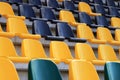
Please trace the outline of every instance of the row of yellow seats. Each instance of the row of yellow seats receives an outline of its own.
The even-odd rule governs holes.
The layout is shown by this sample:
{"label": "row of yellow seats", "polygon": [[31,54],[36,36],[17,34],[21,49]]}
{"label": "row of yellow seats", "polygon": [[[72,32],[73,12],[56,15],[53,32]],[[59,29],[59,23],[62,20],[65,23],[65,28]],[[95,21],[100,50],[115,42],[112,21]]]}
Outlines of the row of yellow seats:
{"label": "row of yellow seats", "polygon": [[79,38],[83,38],[88,40],[88,42],[92,43],[103,44],[108,43],[114,45],[120,45],[120,29],[116,29],[115,32],[115,40],[113,37],[110,30],[108,28],[102,27],[98,27],[96,31],[96,38],[94,35],[91,28],[89,26],[85,25],[78,25],[77,30],[77,37]]}
{"label": "row of yellow seats", "polygon": [[77,43],[75,46],[75,58],[72,57],[70,50],[68,46],[65,42],[55,41],[51,41],[50,44],[50,49],[49,47],[50,53],[50,58],[47,57],[45,53],[44,49],[42,45],[38,40],[28,39],[24,39],[21,44],[21,56],[18,56],[18,55],[12,42],[10,39],[4,37],[0,37],[0,56],[6,56],[11,60],[14,62],[28,62],[32,59],[37,58],[47,59],[55,61],[57,63],[63,62],[68,63],[72,61],[73,60],[81,60],[90,61],[94,64],[100,65],[104,65],[106,61],[116,61],[120,62],[119,61],[117,58],[113,48],[111,47],[113,46],[105,45],[99,45],[98,50],[98,59],[96,58],[94,53],[90,45],[82,43]]}
{"label": "row of yellow seats", "polygon": [[[70,63],[70,65],[69,65],[69,80],[81,80],[82,79],[82,80],[90,80],[91,78],[92,80],[100,80],[95,68],[90,62],[87,62],[87,61],[76,61],[76,60],[74,60]],[[8,59],[4,57],[0,57],[0,78],[1,80],[20,80],[20,79],[18,75],[16,68],[15,68],[14,64]],[[44,60],[44,63],[47,64],[46,66],[44,66],[44,68],[39,65],[39,62],[40,60],[36,60],[36,63],[38,63],[38,65],[31,65],[30,63],[29,65],[31,65],[31,66],[35,66],[35,68],[38,68],[38,70],[36,69],[37,70],[37,72],[36,71],[34,71],[34,74],[32,74],[32,76],[30,76],[32,78],[33,77],[33,79],[32,80],[39,80],[39,78],[38,75],[40,76],[42,76],[42,79],[45,79],[46,80],[46,78],[43,77],[49,77],[50,76],[50,74],[49,75],[45,74],[45,73],[50,73],[51,70],[49,71],[49,69],[48,69],[49,67],[53,67],[53,66],[56,67],[54,70],[52,70],[52,73],[54,72],[54,73],[56,73],[56,75],[61,74],[57,70],[59,69],[56,69],[57,68],[55,64],[49,61],[46,61]],[[38,72],[41,71],[41,68],[43,69],[42,71],[44,71],[44,75],[42,74],[42,75],[37,73],[42,73],[42,72]],[[32,69],[34,70],[34,68],[28,68],[28,70],[31,70]],[[28,75],[33,72],[28,72]],[[54,78],[54,76],[53,75],[51,75],[52,78]],[[44,71],[44,69],[47,69],[47,70]],[[31,80],[31,79],[28,79],[28,80]],[[62,80],[62,79],[59,79],[59,80]],[[47,63],[45,63],[45,62],[47,62]],[[49,64],[47,64],[49,62]],[[35,60],[34,61],[35,62]],[[31,62],[32,63],[32,61]],[[51,64],[53,64],[51,65]],[[47,65],[49,65],[47,66]],[[48,66],[50,66],[48,67]],[[42,60],[41,60],[42,61]],[[50,63],[51,63],[51,64]],[[48,70],[48,71],[47,71]],[[56,70],[56,71],[55,70]],[[79,75],[78,75],[79,74]],[[58,77],[58,76],[57,76]],[[37,78],[37,79],[36,79]]]}

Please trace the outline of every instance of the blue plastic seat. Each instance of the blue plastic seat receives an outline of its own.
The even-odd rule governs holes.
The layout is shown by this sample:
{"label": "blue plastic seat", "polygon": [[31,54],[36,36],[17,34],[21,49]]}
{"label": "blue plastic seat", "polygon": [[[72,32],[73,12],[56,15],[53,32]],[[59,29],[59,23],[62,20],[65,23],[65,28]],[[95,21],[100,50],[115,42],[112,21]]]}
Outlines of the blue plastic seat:
{"label": "blue plastic seat", "polygon": [[95,9],[97,13],[101,13],[103,15],[107,14],[106,13],[103,6],[98,4],[99,5],[95,5]]}
{"label": "blue plastic seat", "polygon": [[107,20],[104,16],[96,16],[97,25],[101,26],[99,27],[104,27],[108,28],[112,30],[114,30],[116,29],[109,25],[109,24]]}
{"label": "blue plastic seat", "polygon": [[84,12],[80,12],[79,15],[79,20],[81,23],[85,23],[91,27],[95,28],[98,27],[97,25],[93,24],[92,20],[88,14]]}
{"label": "blue plastic seat", "polygon": [[23,1],[21,0],[8,0],[12,3],[23,3]]}
{"label": "blue plastic seat", "polygon": [[37,59],[33,59],[35,60],[31,60],[29,63],[28,70],[28,80],[62,80],[62,78],[58,69],[56,65],[56,64],[49,60]]}
{"label": "blue plastic seat", "polygon": [[76,10],[76,8],[73,2],[71,1],[63,1],[64,8],[72,11]]}
{"label": "blue plastic seat", "polygon": [[116,6],[114,2],[114,0],[106,0],[107,6],[117,7]]}
{"label": "blue plastic seat", "polygon": [[29,4],[30,4],[34,5],[38,7],[42,5],[42,4],[41,0],[28,0]]}
{"label": "blue plastic seat", "polygon": [[44,21],[40,20],[34,20],[32,32],[34,33],[32,34],[39,34],[43,37],[45,37],[45,39],[50,40],[60,40],[60,41],[64,40],[64,37],[54,36],[53,36],[48,24]]}
{"label": "blue plastic seat", "polygon": [[66,23],[57,23],[56,29],[58,29],[56,31],[58,36],[62,36],[69,40],[69,41],[78,42],[86,42],[86,40],[85,39],[75,38],[74,34],[70,26]]}
{"label": "blue plastic seat", "polygon": [[120,80],[120,74],[119,76],[120,72],[120,63],[118,62],[107,62],[104,67],[105,77],[104,75],[105,79],[106,80]]}
{"label": "blue plastic seat", "polygon": [[88,0],[71,0],[76,3],[83,2],[90,3],[90,1]]}
{"label": "blue plastic seat", "polygon": [[103,1],[101,0],[93,0],[95,4],[103,5]]}
{"label": "blue plastic seat", "polygon": [[117,8],[113,7],[109,7],[109,14],[113,17],[120,17],[120,13],[119,13]]}
{"label": "blue plastic seat", "polygon": [[48,2],[46,2],[48,7],[56,8],[60,8],[58,2],[55,0],[45,0]]}

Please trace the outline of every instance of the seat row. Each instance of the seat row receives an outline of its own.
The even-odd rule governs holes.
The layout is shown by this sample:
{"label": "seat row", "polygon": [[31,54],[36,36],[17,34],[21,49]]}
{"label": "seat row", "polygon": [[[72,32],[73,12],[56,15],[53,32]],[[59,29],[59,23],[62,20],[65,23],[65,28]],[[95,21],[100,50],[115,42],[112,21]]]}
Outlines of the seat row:
{"label": "seat row", "polygon": [[51,41],[50,44],[50,49],[49,47],[50,53],[50,57],[48,58],[41,43],[37,40],[29,39],[24,39],[21,44],[21,56],[18,56],[18,55],[15,49],[11,40],[7,38],[4,37],[0,37],[0,56],[5,56],[7,57],[14,62],[21,62],[26,63],[26,62],[28,63],[31,59],[35,59],[38,58],[51,60],[57,63],[64,62],[67,64],[68,64],[73,60],[81,60],[90,61],[94,64],[99,65],[103,65],[108,61],[110,61],[119,62],[119,61],[115,53],[113,48],[111,47],[113,46],[105,45],[99,45],[98,50],[98,60],[96,57],[90,45],[83,43],[77,43],[75,46],[75,58],[72,57],[70,50],[68,46],[65,42],[57,41]]}
{"label": "seat row", "polygon": [[[58,69],[55,63],[49,60],[41,59],[34,59],[29,62],[28,69],[28,80],[54,80],[52,79],[57,80],[62,80],[62,77],[59,70]],[[81,80],[79,79],[88,80],[90,79],[95,80],[100,80],[100,79],[95,68],[90,62],[86,61],[78,61],[74,60],[70,63],[69,68],[69,80]],[[4,57],[0,57],[0,71],[1,69],[0,75],[0,79],[2,80],[4,79],[9,80],[7,79],[15,80],[19,80],[19,77],[13,63],[8,59]],[[119,74],[120,67],[120,63],[114,62],[109,62],[107,63],[106,63],[104,67],[105,73],[104,77],[106,77],[103,79],[108,80],[119,80],[120,78],[118,74]],[[8,77],[5,77],[6,76]]]}

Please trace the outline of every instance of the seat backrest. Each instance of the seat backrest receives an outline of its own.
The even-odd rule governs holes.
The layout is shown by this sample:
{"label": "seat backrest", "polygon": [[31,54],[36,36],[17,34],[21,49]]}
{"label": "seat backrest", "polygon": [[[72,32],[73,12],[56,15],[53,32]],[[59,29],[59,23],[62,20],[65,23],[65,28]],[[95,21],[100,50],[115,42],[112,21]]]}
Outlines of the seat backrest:
{"label": "seat backrest", "polygon": [[77,43],[75,46],[75,56],[77,59],[81,59],[91,61],[92,60],[96,60],[96,58],[94,54],[93,50],[90,45],[83,43]]}
{"label": "seat backrest", "polygon": [[115,52],[113,48],[111,47],[113,46],[107,45],[99,45],[98,50],[98,58],[102,60],[109,61],[114,61],[118,60]]}
{"label": "seat backrest", "polygon": [[[79,25],[77,28],[77,37],[80,38],[90,39],[94,39],[95,38],[93,33],[90,27],[86,25]],[[89,33],[89,34],[88,35],[88,33]]]}
{"label": "seat backrest", "polygon": [[120,18],[116,17],[112,17],[111,20],[111,26],[115,27],[119,27],[120,29]]}
{"label": "seat backrest", "polygon": [[10,4],[4,2],[0,2],[0,7],[1,5],[0,10],[0,14],[3,15],[14,15],[13,9],[12,8]]}
{"label": "seat backrest", "polygon": [[[95,5],[95,10],[97,13],[101,13],[103,15],[107,14],[106,13],[103,6],[98,4]],[[99,3],[99,0],[98,1]]]}
{"label": "seat backrest", "polygon": [[114,2],[114,0],[106,0],[107,6],[117,7],[116,6]]}
{"label": "seat backrest", "polygon": [[105,75],[104,74],[105,80],[119,80],[120,78],[119,73],[120,75],[119,69],[120,71],[120,63],[116,62],[107,62],[104,67]]}
{"label": "seat backrest", "polygon": [[25,23],[24,20],[16,18],[8,18],[7,21],[7,32],[17,33],[15,34],[23,33],[28,34],[29,32],[28,31]]}
{"label": "seat backrest", "polygon": [[25,4],[21,4],[20,6],[19,4],[19,8],[20,12],[19,10],[20,13],[18,13],[22,16],[24,16],[28,18],[32,17],[36,17],[35,14],[34,9],[33,11],[32,6]]}
{"label": "seat backrest", "polygon": [[114,7],[109,7],[109,14],[113,16],[111,17],[116,16],[114,17],[119,17],[120,15],[120,13],[117,11],[119,10]]}
{"label": "seat backrest", "polygon": [[[16,70],[13,63],[8,59],[3,57],[0,57],[0,80],[20,80]],[[4,46],[4,48],[5,48],[5,47]]]}
{"label": "seat backrest", "polygon": [[11,40],[7,38],[3,37],[0,37],[0,56],[9,56],[13,57],[12,56],[14,57],[18,56],[16,52],[15,48]]}
{"label": "seat backrest", "polygon": [[57,29],[57,31],[56,31],[58,36],[63,36],[67,38],[72,37],[74,37],[74,34],[70,26],[66,23],[57,23],[57,27],[56,25]]}
{"label": "seat backrest", "polygon": [[102,26],[107,27],[109,26],[107,19],[103,16],[96,16],[96,18],[97,24]]}
{"label": "seat backrest", "polygon": [[102,0],[93,0],[95,4],[103,5],[103,4]]}
{"label": "seat backrest", "polygon": [[67,59],[72,59],[72,56],[70,50],[68,46],[65,42],[55,41],[51,41],[50,44],[50,57],[53,58],[64,60]]}
{"label": "seat backrest", "polygon": [[59,18],[61,21],[70,22],[76,22],[73,14],[72,13],[72,12],[65,10],[61,10],[59,14]]}
{"label": "seat backrest", "polygon": [[33,61],[32,59],[29,63],[28,70],[28,79],[31,80],[62,80],[62,78],[58,69],[56,65],[56,64],[49,60],[35,59]]}
{"label": "seat backrest", "polygon": [[63,4],[65,9],[72,10],[76,10],[76,8],[73,2],[71,1],[64,1]]}
{"label": "seat backrest", "polygon": [[98,27],[97,30],[97,38],[101,40],[111,41],[114,40],[109,29],[101,27]]}
{"label": "seat backrest", "polygon": [[92,12],[91,8],[87,3],[83,2],[79,2],[78,7],[79,11],[88,13]]}
{"label": "seat backrest", "polygon": [[9,0],[10,2],[15,3],[23,3],[23,1],[21,0]]}
{"label": "seat backrest", "polygon": [[55,0],[46,0],[47,2],[47,6],[54,8],[59,8],[59,5],[57,1]]}
{"label": "seat backrest", "polygon": [[56,17],[54,13],[51,8],[44,7],[43,6],[40,10],[42,18],[45,18],[49,20],[56,20]]}
{"label": "seat backrest", "polygon": [[115,40],[120,41],[120,30],[118,29],[116,29],[115,32]]}
{"label": "seat backrest", "polygon": [[69,80],[91,80],[89,79],[94,80],[100,80],[96,70],[93,64],[89,62],[85,61],[78,61],[74,60],[70,63],[69,68]]}
{"label": "seat backrest", "polygon": [[37,41],[39,40],[28,39],[24,39],[22,42],[22,48],[21,46],[22,56],[32,58],[46,58],[47,57],[45,53],[44,49],[41,43],[42,42]]}
{"label": "seat backrest", "polygon": [[41,5],[42,4],[41,0],[28,0],[29,4],[37,5]]}
{"label": "seat backrest", "polygon": [[90,0],[78,0],[82,2],[90,3]]}
{"label": "seat backrest", "polygon": [[45,21],[39,20],[34,20],[32,32],[35,34],[40,34],[42,36],[52,36],[52,34],[50,30],[49,26]]}
{"label": "seat backrest", "polygon": [[92,23],[92,20],[88,14],[84,12],[80,12],[79,15],[79,19],[81,23],[85,23],[89,25],[93,24]]}

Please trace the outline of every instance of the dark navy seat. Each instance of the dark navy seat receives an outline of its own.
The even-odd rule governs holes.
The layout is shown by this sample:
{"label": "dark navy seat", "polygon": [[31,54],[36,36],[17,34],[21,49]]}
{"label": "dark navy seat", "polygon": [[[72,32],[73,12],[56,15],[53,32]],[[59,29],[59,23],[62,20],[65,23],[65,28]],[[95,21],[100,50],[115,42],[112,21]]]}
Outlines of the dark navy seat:
{"label": "dark navy seat", "polygon": [[116,6],[114,2],[114,0],[106,0],[107,6],[117,7]]}
{"label": "dark navy seat", "polygon": [[57,9],[55,8],[60,8],[60,7],[57,1],[55,0],[45,0],[48,2],[46,2],[48,7],[54,8]]}
{"label": "dark navy seat", "polygon": [[28,0],[29,4],[31,4],[35,6],[40,7],[42,4],[41,0]]}
{"label": "dark navy seat", "polygon": [[21,0],[9,0],[9,2],[16,3],[23,3],[23,1]]}
{"label": "dark navy seat", "polygon": [[34,20],[32,32],[34,33],[32,34],[39,34],[43,37],[45,37],[45,39],[50,40],[62,40],[60,41],[64,40],[64,37],[57,36],[53,36],[50,29],[48,25],[45,21],[39,20]]}
{"label": "dark navy seat", "polygon": [[120,13],[119,13],[117,8],[113,7],[109,7],[109,14],[113,17],[120,17]]}
{"label": "dark navy seat", "polygon": [[85,23],[91,27],[95,28],[99,27],[95,24],[93,24],[92,20],[89,15],[84,12],[80,12],[79,15],[79,20],[81,23]]}
{"label": "dark navy seat", "polygon": [[117,29],[112,27],[113,26],[110,26],[107,20],[104,16],[96,16],[97,25],[101,26],[99,27],[104,27],[108,28],[112,30],[113,30]]}
{"label": "dark navy seat", "polygon": [[96,4],[103,5],[103,4],[102,0],[94,0],[92,1]]}
{"label": "dark navy seat", "polygon": [[57,23],[56,29],[56,33],[58,36],[62,36],[69,40],[69,41],[76,42],[86,42],[86,40],[85,39],[75,38],[74,34],[70,26],[66,23]]}

